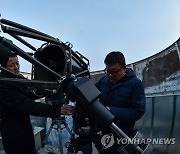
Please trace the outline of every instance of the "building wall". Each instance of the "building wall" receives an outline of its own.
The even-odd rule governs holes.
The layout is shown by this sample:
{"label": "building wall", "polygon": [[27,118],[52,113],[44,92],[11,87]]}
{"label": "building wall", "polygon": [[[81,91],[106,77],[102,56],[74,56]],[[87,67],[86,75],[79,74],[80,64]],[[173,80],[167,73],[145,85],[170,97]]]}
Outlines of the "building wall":
{"label": "building wall", "polygon": [[[164,50],[152,56],[137,62],[130,64],[127,65],[127,67],[132,68],[137,76],[137,77],[141,79],[144,85],[146,95],[158,94],[162,94],[166,93],[167,94],[171,94],[178,93],[180,90],[180,43],[180,39],[177,40],[177,41],[170,46]],[[91,78],[93,82],[97,82],[104,74],[103,70],[92,72],[91,73]]]}

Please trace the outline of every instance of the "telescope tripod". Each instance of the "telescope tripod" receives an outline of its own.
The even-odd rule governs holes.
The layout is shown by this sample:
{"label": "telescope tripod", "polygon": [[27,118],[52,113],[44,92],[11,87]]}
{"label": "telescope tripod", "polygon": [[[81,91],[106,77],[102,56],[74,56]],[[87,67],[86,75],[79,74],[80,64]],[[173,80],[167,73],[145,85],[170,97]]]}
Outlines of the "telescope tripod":
{"label": "telescope tripod", "polygon": [[[59,143],[58,142],[59,153],[62,154],[63,154],[63,150],[62,137],[62,129],[66,128],[66,129],[70,135],[72,134],[70,128],[69,128],[67,123],[66,122],[65,117],[62,117],[53,119],[52,118],[52,122],[49,129],[43,142],[43,146],[45,145],[52,130],[52,129],[56,129],[58,133],[58,141]],[[64,125],[64,128],[61,128],[62,125]],[[54,128],[55,124],[56,126],[58,127]]]}

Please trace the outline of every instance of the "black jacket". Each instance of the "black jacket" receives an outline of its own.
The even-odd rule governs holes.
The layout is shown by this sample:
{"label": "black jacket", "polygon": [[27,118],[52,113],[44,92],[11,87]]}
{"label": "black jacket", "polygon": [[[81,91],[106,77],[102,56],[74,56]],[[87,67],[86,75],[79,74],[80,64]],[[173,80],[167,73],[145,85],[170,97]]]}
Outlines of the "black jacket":
{"label": "black jacket", "polygon": [[[35,101],[27,96],[25,90],[20,87],[15,86],[11,85],[6,85],[0,84],[0,108],[2,118],[1,127],[1,131],[3,143],[4,148],[7,154],[22,154],[20,153],[27,154],[34,154],[35,152],[35,148],[34,137],[32,128],[30,120],[30,115],[45,117],[59,118],[60,114],[60,105],[49,105],[35,102]],[[0,78],[8,77],[7,75],[1,72],[0,74]]]}

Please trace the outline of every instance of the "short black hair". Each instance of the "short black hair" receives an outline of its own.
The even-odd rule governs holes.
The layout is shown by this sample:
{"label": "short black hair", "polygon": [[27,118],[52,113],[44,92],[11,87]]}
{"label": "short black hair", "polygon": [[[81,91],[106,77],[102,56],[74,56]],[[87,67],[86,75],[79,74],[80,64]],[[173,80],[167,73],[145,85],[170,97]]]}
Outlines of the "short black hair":
{"label": "short black hair", "polygon": [[6,47],[4,45],[0,44],[0,64],[4,67],[6,67],[8,59],[10,58],[8,57],[14,57],[18,55],[16,54],[12,51]]}
{"label": "short black hair", "polygon": [[117,63],[119,63],[121,67],[124,67],[126,65],[125,58],[122,52],[118,51],[113,51],[108,54],[107,55],[105,58],[104,63],[107,65],[111,65]]}

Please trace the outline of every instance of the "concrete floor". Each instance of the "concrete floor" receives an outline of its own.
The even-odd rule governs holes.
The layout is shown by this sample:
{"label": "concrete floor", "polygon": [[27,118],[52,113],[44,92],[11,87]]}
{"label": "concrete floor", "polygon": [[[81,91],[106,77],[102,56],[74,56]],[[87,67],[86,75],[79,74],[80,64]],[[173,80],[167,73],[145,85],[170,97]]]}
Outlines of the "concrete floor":
{"label": "concrete floor", "polygon": [[[46,145],[45,147],[38,149],[40,150],[36,153],[39,154],[60,154],[59,149],[60,148]],[[98,154],[98,153],[95,147],[94,146],[93,144],[93,153],[91,154]],[[67,152],[67,150],[64,146],[63,150],[63,154],[66,154]],[[0,150],[0,154],[6,154],[4,150],[2,150],[4,149]],[[82,154],[81,150],[80,152],[79,150],[78,154]]]}

